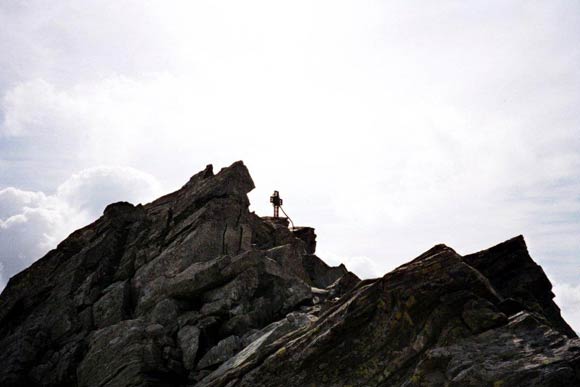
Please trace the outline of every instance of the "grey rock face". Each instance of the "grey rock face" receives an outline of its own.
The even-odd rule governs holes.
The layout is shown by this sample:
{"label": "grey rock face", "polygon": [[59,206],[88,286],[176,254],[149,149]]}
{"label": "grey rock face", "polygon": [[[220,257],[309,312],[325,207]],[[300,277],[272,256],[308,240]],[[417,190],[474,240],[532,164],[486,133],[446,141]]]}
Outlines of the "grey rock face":
{"label": "grey rock face", "polygon": [[78,368],[78,374],[79,386],[95,386],[104,384],[113,385],[130,385],[147,384],[143,375],[148,372],[164,371],[161,347],[153,338],[148,336],[143,321],[137,320],[127,320],[100,330],[93,332],[89,338],[88,351]]}
{"label": "grey rock face", "polygon": [[570,337],[576,337],[575,333],[561,317],[559,308],[553,301],[552,285],[546,276],[542,268],[530,258],[523,236],[519,236],[487,250],[474,254],[465,256],[465,261],[481,272],[502,295],[506,299],[516,300],[527,309],[537,312],[550,320],[551,324],[562,333]]}
{"label": "grey rock face", "polygon": [[60,386],[135,385],[164,385],[187,384],[199,379],[240,350],[243,336],[284,318],[289,313],[312,303],[311,282],[301,265],[305,243],[285,228],[262,219],[249,212],[247,194],[255,186],[244,164],[238,162],[214,175],[211,165],[194,176],[179,190],[143,206],[121,202],[109,205],[100,219],[73,234],[47,255],[12,279],[0,298],[0,343],[4,350],[0,352],[0,385],[56,385]]}
{"label": "grey rock face", "polygon": [[377,280],[363,281],[322,314],[307,330],[288,335],[274,344],[262,360],[245,372],[224,374],[211,386],[281,386],[285,385],[354,386],[577,386],[580,380],[578,376],[580,358],[578,338],[570,339],[560,333],[542,316],[531,311],[520,312],[508,318],[496,309],[504,297],[492,287],[488,279],[465,262],[463,258],[446,246],[437,246],[421,256]]}
{"label": "grey rock face", "polygon": [[196,326],[184,326],[178,333],[178,343],[183,355],[183,364],[185,368],[189,370],[193,370],[195,366],[195,361],[198,349],[199,349],[199,343],[200,329]]}
{"label": "grey rock face", "polygon": [[217,345],[213,347],[202,357],[197,365],[197,369],[203,369],[208,368],[212,366],[217,365],[222,363],[231,357],[239,351],[241,347],[241,341],[239,337],[235,336],[230,336],[220,341]]}
{"label": "grey rock face", "polygon": [[130,289],[127,281],[121,281],[113,284],[103,290],[103,296],[93,304],[94,325],[98,328],[102,328],[119,322],[128,317],[127,311],[129,307],[129,295]]}
{"label": "grey rock face", "polygon": [[310,227],[296,227],[292,231],[294,235],[305,243],[306,254],[314,254],[316,250],[316,235],[314,229]]}
{"label": "grey rock face", "polygon": [[249,343],[236,355],[231,357],[216,370],[203,379],[198,386],[200,387],[204,386],[221,385],[226,381],[242,374],[262,361],[270,354],[272,348],[276,348],[275,342],[280,339],[291,333],[297,334],[311,326],[318,319],[311,314],[295,312],[287,315],[286,318],[271,324],[259,331],[253,333],[249,338]]}
{"label": "grey rock face", "polygon": [[181,189],[143,206],[120,202],[108,206],[99,220],[77,231],[25,271],[12,278],[0,298],[0,385],[7,386],[311,386],[580,386],[580,343],[552,300],[551,283],[529,256],[521,236],[482,252],[462,257],[442,244],[379,279],[361,281],[343,266],[330,267],[315,255],[316,235],[311,227],[289,230],[284,220],[261,218],[248,211],[247,193],[255,186],[243,163],[238,162],[214,175],[211,165],[193,177]]}

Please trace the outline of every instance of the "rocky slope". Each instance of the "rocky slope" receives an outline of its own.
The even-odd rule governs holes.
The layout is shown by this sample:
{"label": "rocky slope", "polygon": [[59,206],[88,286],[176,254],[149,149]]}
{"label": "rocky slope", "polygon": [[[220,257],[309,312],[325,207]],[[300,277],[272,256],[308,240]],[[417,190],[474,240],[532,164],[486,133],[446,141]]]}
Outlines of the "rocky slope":
{"label": "rocky slope", "polygon": [[284,221],[261,217],[249,212],[247,194],[255,186],[244,164],[238,162],[214,175],[211,166],[192,177],[183,188],[144,206],[118,203],[108,206],[100,220],[72,234],[55,249],[26,270],[12,278],[0,298],[0,385],[5,386],[494,386],[580,386],[580,343],[552,300],[551,284],[540,267],[531,260],[522,237],[517,237],[488,250],[463,257],[441,244],[379,279],[361,281],[343,266],[329,267],[315,255],[315,230],[306,227],[290,231]]}

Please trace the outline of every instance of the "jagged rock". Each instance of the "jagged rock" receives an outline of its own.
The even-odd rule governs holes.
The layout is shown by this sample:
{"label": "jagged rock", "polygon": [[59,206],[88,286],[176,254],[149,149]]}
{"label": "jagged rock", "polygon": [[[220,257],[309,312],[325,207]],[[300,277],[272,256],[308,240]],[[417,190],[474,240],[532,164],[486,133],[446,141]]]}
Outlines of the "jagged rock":
{"label": "jagged rock", "polygon": [[553,301],[552,285],[541,267],[535,263],[529,255],[523,236],[518,236],[487,250],[474,254],[465,256],[464,260],[478,270],[489,279],[493,286],[503,297],[518,301],[527,308],[537,312],[547,318],[556,329],[570,337],[576,337],[575,333],[561,317],[559,308]]}
{"label": "jagged rock", "polygon": [[165,298],[158,302],[149,315],[151,322],[159,324],[166,327],[170,327],[177,324],[178,320],[179,312],[179,307],[176,301],[169,298]]}
{"label": "jagged rock", "polygon": [[[269,356],[245,372],[230,373],[207,385],[216,386],[278,386],[282,385],[353,386],[470,386],[504,385],[515,386],[543,385],[576,386],[579,381],[577,373],[580,357],[578,339],[568,339],[546,324],[547,320],[531,312],[515,315],[509,320],[494,307],[501,302],[501,297],[492,287],[488,279],[465,262],[463,258],[447,247],[437,246],[416,259],[375,281],[362,282],[335,306],[327,310],[311,328],[299,334],[277,342],[269,351]],[[469,326],[463,321],[467,317]]]}
{"label": "jagged rock", "polygon": [[489,329],[503,325],[507,322],[507,317],[496,308],[494,304],[484,299],[474,299],[464,305],[464,309],[462,315],[463,320],[470,330],[474,333],[479,333]]}
{"label": "jagged rock", "polygon": [[307,283],[311,283],[310,277],[308,275],[302,262],[302,257],[305,253],[304,245],[301,243],[290,243],[267,250],[266,254],[270,258],[274,259],[281,266],[290,271],[296,276]]}
{"label": "jagged rock", "polygon": [[269,347],[279,339],[291,333],[296,333],[308,327],[318,319],[314,316],[303,313],[294,312],[287,315],[285,319],[272,323],[260,331],[253,332],[247,346],[241,351],[219,367],[218,369],[207,376],[200,383],[198,387],[216,385],[220,385],[222,381],[232,377],[232,375],[239,375],[256,364],[270,354]]}
{"label": "jagged rock", "polygon": [[191,370],[195,369],[195,361],[197,353],[199,346],[199,341],[200,331],[198,327],[192,326],[184,326],[178,333],[178,342],[183,354],[183,364],[186,369]]}
{"label": "jagged rock", "polygon": [[305,243],[306,253],[309,254],[315,254],[316,250],[316,235],[313,227],[297,227],[292,230],[292,232],[294,235]]}
{"label": "jagged rock", "polygon": [[568,341],[560,334],[542,323],[541,319],[527,312],[522,312],[514,317],[505,325],[452,345],[434,348],[427,351],[413,371],[410,383],[404,384],[410,386],[420,385],[435,386],[439,385],[462,386],[503,386],[570,387],[580,385],[577,372],[580,361],[578,340]]}
{"label": "jagged rock", "polygon": [[202,386],[206,387],[279,386],[563,386],[580,386],[580,343],[552,300],[551,283],[530,257],[521,236],[482,252],[463,257],[442,244],[379,279],[362,281],[343,266],[330,267],[315,255],[316,236],[312,228],[289,229],[284,219],[261,218],[248,210],[247,193],[255,186],[243,163],[237,162],[215,174],[211,165],[191,178],[181,189],[143,206],[120,202],[108,206],[99,220],[75,232],[29,268],[13,277],[0,297],[0,386]]}
{"label": "jagged rock", "polygon": [[291,243],[296,241],[296,238],[288,228],[288,222],[287,218],[282,218],[264,217],[260,218],[254,215],[253,220],[253,229],[255,233],[253,237],[253,242],[258,249],[268,249],[274,247]]}
{"label": "jagged rock", "polygon": [[104,295],[94,303],[93,308],[94,323],[97,328],[101,328],[120,322],[129,316],[127,312],[129,301],[129,287],[127,281],[113,283],[103,291]]}
{"label": "jagged rock", "polygon": [[[329,290],[329,295],[332,297],[342,297],[346,293],[358,285],[362,281],[356,275],[351,272],[346,272],[338,279],[333,283],[326,288]],[[335,267],[331,269],[336,269]]]}
{"label": "jagged rock", "polygon": [[348,271],[345,266],[341,264],[337,267],[330,267],[328,265],[315,255],[310,254],[302,255],[302,265],[304,268],[311,283],[320,288],[324,288],[329,286],[348,273],[351,278],[361,281],[356,276]]}
{"label": "jagged rock", "polygon": [[203,369],[211,367],[222,363],[231,357],[238,352],[241,346],[241,341],[239,337],[235,336],[230,336],[220,341],[216,346],[215,346],[210,349],[200,360],[197,366],[198,369]]}
{"label": "jagged rock", "polygon": [[88,351],[78,368],[78,379],[80,387],[89,387],[101,385],[122,386],[136,385],[145,386],[151,386],[155,385],[152,375],[161,372],[166,372],[162,358],[161,346],[156,343],[153,338],[148,336],[143,322],[139,320],[128,320],[94,332],[89,339]]}
{"label": "jagged rock", "polygon": [[288,218],[284,217],[275,217],[265,216],[261,218],[261,219],[275,228],[280,229],[287,230],[290,224]]}

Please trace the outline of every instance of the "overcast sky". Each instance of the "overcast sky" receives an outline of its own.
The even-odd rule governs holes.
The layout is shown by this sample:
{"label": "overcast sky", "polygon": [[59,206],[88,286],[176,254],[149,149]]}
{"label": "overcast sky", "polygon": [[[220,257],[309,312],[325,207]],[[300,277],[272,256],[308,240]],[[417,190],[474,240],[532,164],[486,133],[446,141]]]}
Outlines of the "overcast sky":
{"label": "overcast sky", "polygon": [[580,331],[580,5],[578,1],[300,1],[63,1],[0,1],[0,290],[10,277],[37,259],[75,229],[99,217],[107,203],[118,201],[145,202],[180,187],[190,176],[212,162],[216,170],[242,158],[249,168],[257,187],[250,195],[253,210],[262,215],[270,214],[269,195],[277,188],[285,201],[285,208],[296,223],[317,228],[320,256],[332,263],[344,262],[361,277],[379,276],[441,242],[463,254],[481,250],[522,233],[534,258],[548,273],[566,318]]}

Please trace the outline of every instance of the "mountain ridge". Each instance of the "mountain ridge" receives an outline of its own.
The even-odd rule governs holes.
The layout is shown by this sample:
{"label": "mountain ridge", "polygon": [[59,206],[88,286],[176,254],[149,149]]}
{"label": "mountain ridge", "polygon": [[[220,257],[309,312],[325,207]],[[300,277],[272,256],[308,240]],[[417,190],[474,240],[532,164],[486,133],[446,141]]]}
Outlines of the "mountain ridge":
{"label": "mountain ridge", "polygon": [[379,278],[362,281],[344,266],[330,267],[315,254],[317,236],[309,226],[290,231],[284,222],[250,213],[247,194],[255,185],[243,162],[238,161],[214,174],[211,164],[191,178],[182,188],[142,206],[123,202],[108,205],[100,219],[74,232],[37,262],[12,278],[0,296],[0,366],[0,384],[8,386],[368,386],[580,386],[580,343],[575,333],[561,317],[547,276],[529,255],[522,235],[480,252],[463,256],[441,244]]}

